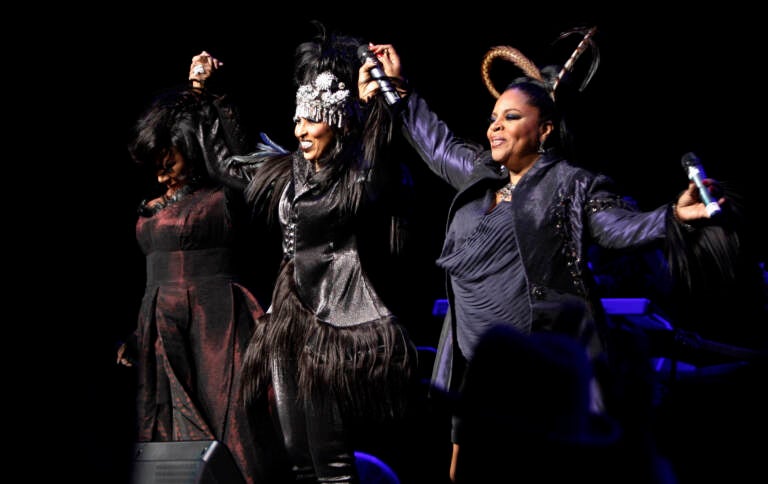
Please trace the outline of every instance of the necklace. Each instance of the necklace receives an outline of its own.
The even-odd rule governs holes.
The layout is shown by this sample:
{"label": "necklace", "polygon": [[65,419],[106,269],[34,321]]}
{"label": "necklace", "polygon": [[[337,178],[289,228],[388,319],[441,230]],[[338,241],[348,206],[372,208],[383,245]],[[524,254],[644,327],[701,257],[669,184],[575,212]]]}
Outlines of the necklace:
{"label": "necklace", "polygon": [[503,201],[510,202],[512,197],[512,193],[516,185],[509,182],[496,192],[498,197],[499,201]]}
{"label": "necklace", "polygon": [[172,193],[172,195],[168,196],[164,193],[160,198],[161,199],[150,207],[147,200],[143,200],[140,205],[139,209],[139,213],[145,216],[149,216],[153,215],[169,205],[171,205],[177,202],[189,194],[196,190],[196,186],[192,184],[187,184]]}

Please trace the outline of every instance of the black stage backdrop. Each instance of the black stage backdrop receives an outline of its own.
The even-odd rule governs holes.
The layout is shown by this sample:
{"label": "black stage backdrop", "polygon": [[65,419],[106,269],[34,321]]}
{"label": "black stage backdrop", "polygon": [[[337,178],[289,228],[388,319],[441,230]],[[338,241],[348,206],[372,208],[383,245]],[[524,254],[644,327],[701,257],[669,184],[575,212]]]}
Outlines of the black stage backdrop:
{"label": "black stage backdrop", "polygon": [[[211,2],[201,8],[190,2],[149,7],[133,2],[114,2],[80,10],[75,6],[44,14],[50,20],[31,29],[43,37],[26,60],[36,71],[34,137],[56,141],[30,175],[53,178],[54,189],[34,224],[42,227],[48,271],[31,271],[31,285],[43,285],[48,306],[29,306],[48,340],[54,342],[57,376],[43,383],[33,380],[56,406],[64,403],[66,412],[50,412],[43,423],[63,426],[58,442],[73,454],[57,472],[77,478],[83,474],[112,479],[124,469],[132,395],[129,376],[114,365],[114,344],[133,328],[144,281],[144,261],[134,240],[135,207],[146,193],[126,153],[129,127],[156,91],[185,81],[190,58],[204,49],[225,62],[224,72],[252,131],[263,131],[288,148],[295,147],[292,119],[295,89],[292,83],[293,49],[315,32],[308,21],[317,18],[333,29],[379,43],[392,43],[399,51],[410,82],[458,134],[485,142],[486,121],[494,102],[479,76],[482,56],[493,45],[511,45],[540,65],[564,62],[573,47],[573,41],[551,46],[560,32],[575,26],[597,26],[602,65],[584,95],[585,107],[576,129],[584,165],[611,174],[647,210],[673,199],[688,183],[679,161],[690,150],[700,155],[709,176],[738,185],[751,205],[755,228],[765,228],[764,92],[762,76],[766,45],[757,10],[730,2],[710,8],[700,4],[693,8],[645,2],[602,8],[576,2],[537,2],[523,7],[519,2],[483,3],[462,2],[458,7],[436,6],[397,3],[369,5],[323,1],[309,7],[294,3]],[[420,189],[417,239],[420,253],[414,262],[414,314],[426,321],[416,332],[420,344],[435,345],[439,323],[431,318],[432,303],[443,295],[443,276],[433,265],[439,250],[451,191],[419,165],[414,153],[404,149],[403,156],[413,157],[414,175]],[[33,153],[44,147],[28,144]]]}

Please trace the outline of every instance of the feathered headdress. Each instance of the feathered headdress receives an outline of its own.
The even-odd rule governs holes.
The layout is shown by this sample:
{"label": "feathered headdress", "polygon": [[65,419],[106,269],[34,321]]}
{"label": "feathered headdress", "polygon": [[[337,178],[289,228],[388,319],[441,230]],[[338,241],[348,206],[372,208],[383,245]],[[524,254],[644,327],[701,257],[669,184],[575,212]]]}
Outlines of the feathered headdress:
{"label": "feathered headdress", "polygon": [[356,88],[357,75],[360,64],[356,52],[361,42],[356,38],[327,32],[323,24],[315,21],[314,25],[318,29],[318,33],[313,40],[299,45],[296,52],[296,63],[294,79],[297,86],[295,119],[301,117],[323,122],[340,128],[348,126],[351,117],[358,115]]}
{"label": "feathered headdress", "polygon": [[556,91],[565,77],[572,72],[576,61],[589,47],[593,50],[593,56],[592,63],[579,89],[583,90],[593,77],[599,63],[599,52],[593,38],[597,27],[574,29],[561,33],[556,42],[578,32],[583,35],[582,39],[562,68],[553,79],[545,79],[540,69],[517,49],[509,46],[494,46],[485,55],[482,62],[481,73],[484,82],[487,88],[494,97],[498,98],[500,94],[494,85],[490,77],[490,69],[494,60],[501,58],[511,62],[521,69],[526,76],[546,84],[553,100],[555,99]]}

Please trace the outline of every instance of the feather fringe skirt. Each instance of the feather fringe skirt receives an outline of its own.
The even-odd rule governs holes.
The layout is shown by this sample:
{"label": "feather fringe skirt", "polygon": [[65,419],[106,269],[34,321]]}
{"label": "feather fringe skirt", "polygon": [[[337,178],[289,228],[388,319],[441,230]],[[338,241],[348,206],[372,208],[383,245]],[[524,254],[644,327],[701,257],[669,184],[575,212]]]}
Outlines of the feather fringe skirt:
{"label": "feather fringe skirt", "polygon": [[247,347],[242,370],[241,397],[247,406],[266,397],[271,383],[270,361],[295,360],[298,368],[296,378],[299,384],[299,398],[307,398],[316,393],[338,402],[342,410],[352,415],[379,418],[395,418],[401,416],[405,410],[417,363],[416,350],[405,329],[392,316],[354,326],[336,327],[320,320],[298,299],[293,273],[293,261],[285,261],[282,267],[273,294],[271,311],[259,320]]}

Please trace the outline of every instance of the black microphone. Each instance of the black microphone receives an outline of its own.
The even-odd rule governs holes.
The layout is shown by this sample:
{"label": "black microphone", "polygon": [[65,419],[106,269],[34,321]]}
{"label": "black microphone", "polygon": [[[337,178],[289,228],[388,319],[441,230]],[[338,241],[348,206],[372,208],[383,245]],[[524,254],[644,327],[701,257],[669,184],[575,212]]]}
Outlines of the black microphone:
{"label": "black microphone", "polygon": [[357,53],[362,63],[365,63],[367,59],[372,59],[376,64],[370,71],[371,77],[377,81],[388,105],[394,105],[400,98],[399,94],[394,86],[384,71],[379,61],[367,45],[363,44],[358,49]]}
{"label": "black microphone", "polygon": [[686,172],[689,180],[693,181],[698,189],[701,200],[705,203],[707,212],[710,217],[720,212],[721,209],[717,201],[713,199],[707,187],[703,184],[702,179],[707,178],[700,160],[694,153],[689,152],[684,154],[681,160],[682,165]]}

